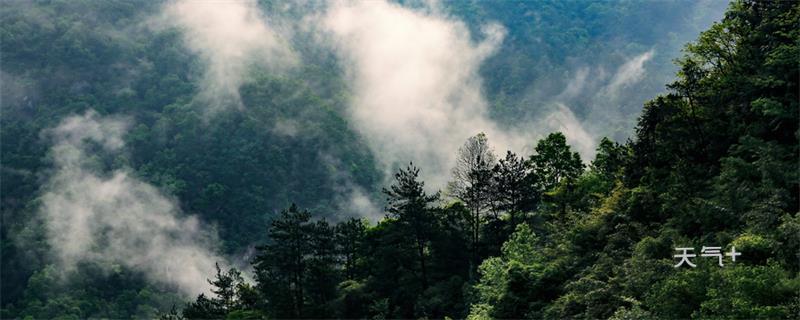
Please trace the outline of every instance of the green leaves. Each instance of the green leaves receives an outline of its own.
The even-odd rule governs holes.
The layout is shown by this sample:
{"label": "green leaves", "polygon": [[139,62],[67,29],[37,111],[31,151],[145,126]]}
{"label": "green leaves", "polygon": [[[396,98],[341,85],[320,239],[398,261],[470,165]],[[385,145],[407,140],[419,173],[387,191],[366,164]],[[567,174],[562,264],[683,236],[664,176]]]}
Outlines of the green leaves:
{"label": "green leaves", "polygon": [[791,305],[792,296],[797,294],[798,280],[790,278],[788,274],[777,265],[750,266],[741,264],[728,268],[717,268],[713,266],[679,271],[655,286],[648,295],[647,305],[651,305],[654,315],[665,317],[694,318],[728,318],[732,319],[749,318],[788,318],[797,307]]}
{"label": "green leaves", "polygon": [[571,152],[570,148],[566,143],[566,137],[560,132],[550,133],[545,139],[539,141],[535,148],[535,154],[529,158],[534,174],[539,178],[540,188],[544,191],[550,191],[562,181],[571,181],[577,178],[583,171],[584,166],[577,152]]}

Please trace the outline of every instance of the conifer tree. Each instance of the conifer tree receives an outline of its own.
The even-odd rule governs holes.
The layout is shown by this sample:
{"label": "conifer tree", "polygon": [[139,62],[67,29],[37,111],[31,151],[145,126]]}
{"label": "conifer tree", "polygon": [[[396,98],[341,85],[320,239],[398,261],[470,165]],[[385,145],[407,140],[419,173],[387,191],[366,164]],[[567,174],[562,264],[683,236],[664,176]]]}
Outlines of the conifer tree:
{"label": "conifer tree", "polygon": [[293,203],[288,209],[282,211],[279,217],[272,221],[269,233],[270,242],[259,248],[260,253],[254,261],[254,267],[259,290],[266,300],[268,308],[273,316],[281,318],[294,318],[303,317],[307,300],[305,291],[309,258],[312,253],[312,247],[310,241],[313,226],[310,222],[311,214],[307,211],[298,209]]}
{"label": "conifer tree", "polygon": [[439,194],[428,195],[424,189],[424,182],[418,180],[419,169],[411,163],[406,169],[400,169],[395,175],[395,183],[388,189],[382,190],[387,197],[387,210],[392,218],[396,218],[410,238],[416,252],[420,271],[420,279],[423,290],[428,287],[427,262],[426,248],[434,230],[436,220],[430,206],[439,199]]}

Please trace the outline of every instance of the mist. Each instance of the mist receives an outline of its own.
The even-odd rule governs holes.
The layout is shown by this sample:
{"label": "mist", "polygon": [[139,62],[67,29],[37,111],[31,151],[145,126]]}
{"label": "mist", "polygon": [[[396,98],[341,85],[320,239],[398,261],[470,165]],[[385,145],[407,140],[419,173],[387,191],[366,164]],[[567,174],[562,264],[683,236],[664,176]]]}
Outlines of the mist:
{"label": "mist", "polygon": [[483,25],[482,41],[473,41],[465,24],[439,14],[435,8],[411,9],[383,1],[339,3],[329,8],[321,20],[323,29],[331,34],[334,46],[346,66],[346,75],[353,88],[354,96],[347,112],[355,127],[366,139],[380,161],[387,176],[399,165],[404,165],[411,161],[422,168],[422,177],[431,187],[445,186],[459,146],[469,137],[485,131],[497,148],[520,145],[519,136],[512,135],[497,126],[487,115],[487,104],[481,92],[481,80],[477,73],[480,62],[493,53],[504,37],[505,29],[497,24]]}
{"label": "mist", "polygon": [[[537,141],[551,132],[562,131],[574,149],[587,161],[593,158],[597,142],[604,136],[624,140],[636,117],[621,106],[630,104],[630,91],[638,89],[639,82],[648,77],[648,63],[659,53],[653,48],[638,52],[615,64],[602,58],[586,61],[565,77],[549,82],[565,84],[558,91],[544,94],[537,89],[540,83],[531,83],[530,93],[522,102],[530,100],[534,116],[522,117],[511,123],[492,119],[480,71],[481,65],[503,46],[507,32],[504,26],[490,21],[475,27],[444,11],[438,2],[427,2],[411,7],[385,1],[332,2],[322,6],[297,7],[305,16],[297,22],[282,22],[277,15],[267,16],[254,1],[198,3],[187,1],[172,2],[164,6],[160,21],[183,31],[184,46],[201,57],[206,71],[199,97],[212,103],[211,111],[217,111],[229,101],[242,108],[237,89],[247,81],[251,67],[265,67],[269,72],[278,73],[300,63],[300,56],[288,41],[297,32],[310,32],[316,35],[317,43],[307,46],[328,48],[334,51],[352,95],[345,112],[353,128],[364,138],[379,161],[380,169],[387,178],[400,166],[413,162],[422,168],[423,178],[432,190],[446,186],[459,146],[471,136],[484,131],[497,154],[509,150],[525,155],[530,154]],[[274,124],[273,131],[296,136],[298,132],[289,120]],[[355,189],[344,193],[364,194]]]}
{"label": "mist", "polygon": [[[483,63],[496,54],[506,40],[506,27],[490,21],[478,26],[469,26],[457,17],[446,13],[437,1],[427,2],[411,7],[385,1],[332,2],[321,6],[298,6],[305,16],[297,22],[282,22],[277,15],[267,16],[254,1],[199,3],[187,1],[170,2],[163,9],[161,23],[182,29],[185,47],[200,56],[206,71],[201,92],[198,97],[211,102],[211,111],[219,111],[228,101],[244,109],[238,96],[238,88],[246,82],[252,67],[261,67],[275,74],[300,63],[301,56],[288,40],[297,32],[312,32],[318,41],[307,46],[332,49],[335,54],[351,93],[345,113],[353,129],[366,140],[387,180],[397,168],[411,162],[422,168],[422,177],[432,192],[447,185],[459,146],[469,137],[484,131],[496,153],[512,150],[522,155],[530,154],[538,140],[555,131],[563,132],[572,148],[580,153],[585,162],[593,159],[597,143],[604,135],[622,141],[632,129],[636,116],[628,111],[630,104],[639,105],[631,93],[640,89],[640,82],[650,77],[650,62],[660,53],[654,48],[647,48],[623,58],[594,57],[579,64],[568,74],[530,84],[529,94],[519,103],[530,103],[531,114],[511,122],[492,119],[480,69]],[[358,212],[374,210],[378,206],[366,203],[365,192],[354,185],[345,182],[340,197],[344,206],[350,203]],[[290,118],[274,124],[273,132],[294,137],[301,133]],[[541,92],[538,87],[563,83],[553,92]]]}
{"label": "mist", "polygon": [[84,114],[66,118],[57,127],[47,130],[42,134],[54,142],[50,152],[54,168],[42,190],[40,212],[47,224],[47,241],[62,270],[69,272],[82,262],[95,263],[108,270],[118,264],[143,273],[152,281],[175,286],[188,297],[210,290],[206,279],[213,274],[216,261],[225,266],[225,260],[215,253],[212,244],[217,238],[196,217],[182,213],[175,199],[163,194],[155,187],[136,178],[128,167],[103,172],[99,154],[120,155],[124,150],[123,136],[131,123],[122,118],[102,117],[90,110]]}
{"label": "mist", "polygon": [[153,28],[162,30],[169,27],[178,28],[182,33],[184,44],[190,51],[199,56],[205,70],[198,98],[207,105],[212,113],[231,105],[241,108],[242,106],[238,90],[248,79],[249,69],[254,67],[277,71],[289,69],[297,64],[297,58],[286,40],[291,34],[289,28],[282,28],[277,21],[269,21],[253,0],[239,1],[201,1],[181,0],[167,3],[159,14],[149,22]]}
{"label": "mist", "polygon": [[[621,104],[630,103],[630,95],[629,90],[637,90],[639,82],[648,75],[647,64],[655,54],[655,50],[651,50],[632,56],[610,72],[601,66],[583,67],[573,71],[573,75],[568,81],[562,92],[549,98],[546,103],[547,107],[539,116],[539,120],[532,120],[537,126],[552,131],[561,131],[565,133],[571,146],[580,153],[583,161],[591,161],[595,155],[595,149],[600,139],[605,136],[616,139],[627,138],[619,135],[614,124],[627,123],[635,119],[636,114],[626,114]],[[580,117],[575,114],[574,108],[581,108],[584,114]],[[634,124],[630,123],[630,127],[626,127],[622,132],[629,132]]]}

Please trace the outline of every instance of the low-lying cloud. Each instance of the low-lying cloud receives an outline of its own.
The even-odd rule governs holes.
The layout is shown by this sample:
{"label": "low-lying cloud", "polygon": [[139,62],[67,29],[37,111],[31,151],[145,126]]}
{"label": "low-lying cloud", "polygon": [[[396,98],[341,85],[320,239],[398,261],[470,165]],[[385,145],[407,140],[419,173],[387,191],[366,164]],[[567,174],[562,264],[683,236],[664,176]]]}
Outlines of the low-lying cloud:
{"label": "low-lying cloud", "polygon": [[47,224],[47,239],[57,260],[65,271],[73,270],[80,262],[92,262],[108,268],[114,265],[120,265],[142,272],[152,280],[177,286],[186,296],[208,291],[207,278],[213,275],[215,262],[225,261],[212,250],[216,235],[206,231],[196,217],[183,215],[175,200],[160,193],[158,189],[134,177],[127,167],[103,173],[94,152],[99,151],[113,153],[122,152],[124,147],[123,135],[128,127],[127,121],[117,118],[104,118],[89,110],[85,115],[68,117],[55,128],[44,132],[54,143],[50,151],[55,170],[42,190],[40,212]]}
{"label": "low-lying cloud", "polygon": [[645,74],[644,64],[652,58],[654,53],[652,49],[634,57],[620,66],[608,85],[605,89],[605,93],[615,98],[624,87],[641,80]]}
{"label": "low-lying cloud", "polygon": [[[593,159],[596,145],[601,137],[608,136],[614,139],[625,139],[630,131],[634,124],[635,116],[625,112],[625,106],[630,104],[633,96],[631,90],[636,90],[637,86],[647,75],[646,63],[651,60],[655,53],[654,48],[636,55],[631,56],[610,72],[603,66],[585,66],[576,69],[562,92],[552,98],[548,102],[552,108],[543,118],[550,123],[558,123],[564,125],[548,128],[565,128],[570,143],[580,152],[584,160]],[[583,114],[579,117],[572,113],[573,108],[583,109]]]}
{"label": "low-lying cloud", "polygon": [[[645,76],[645,64],[653,57],[654,49],[633,57],[611,72],[599,67],[585,67],[577,70],[574,78],[559,95],[549,97],[549,109],[533,119],[522,120],[513,126],[501,125],[490,118],[479,72],[480,65],[497,50],[504,40],[506,31],[500,24],[488,23],[482,26],[480,35],[473,35],[465,23],[440,11],[435,2],[411,8],[386,1],[331,2],[321,7],[322,12],[309,12],[303,23],[317,26],[303,31],[316,32],[321,44],[329,46],[336,52],[353,95],[346,112],[354,129],[364,137],[375,154],[387,178],[398,167],[412,161],[422,168],[423,178],[433,190],[446,186],[459,146],[471,136],[485,131],[495,151],[511,150],[524,154],[530,153],[537,140],[554,131],[562,131],[576,150],[587,160],[593,156],[597,138],[610,132],[603,124],[620,113],[615,107],[616,100],[630,87]],[[253,1],[221,2],[195,2],[184,0],[168,4],[163,11],[164,20],[183,30],[186,46],[206,61],[207,69],[202,96],[209,101],[221,102],[221,98],[232,97],[238,102],[238,89],[247,79],[248,65],[259,64],[274,68],[295,64],[298,58],[285,40],[294,33],[271,20],[268,24],[266,16]],[[275,124],[275,132],[291,136],[299,134],[290,121]],[[586,102],[586,96],[594,96],[592,106],[580,105],[587,112],[578,116],[570,108]],[[352,200],[363,205],[363,195]],[[361,206],[368,210],[375,206]]]}
{"label": "low-lying cloud", "polygon": [[211,111],[217,110],[231,103],[241,108],[241,102],[238,91],[241,85],[246,81],[251,66],[265,67],[271,70],[283,70],[297,64],[297,58],[286,40],[287,29],[280,27],[278,23],[268,23],[267,18],[253,0],[231,1],[201,1],[181,0],[168,3],[163,9],[160,16],[153,20],[155,28],[176,27],[182,31],[185,46],[200,57],[205,66],[205,73],[199,97],[211,106]]}
{"label": "low-lying cloud", "polygon": [[573,98],[586,96],[588,91],[601,98],[603,106],[610,104],[620,92],[645,75],[644,64],[654,55],[652,50],[632,58],[610,74],[601,69],[582,68],[558,96],[550,97],[549,110],[534,119],[521,119],[515,126],[501,125],[488,116],[488,106],[482,91],[482,80],[478,72],[481,64],[499,48],[506,34],[502,26],[490,23],[483,26],[478,42],[464,23],[439,12],[435,6],[412,9],[384,1],[363,2],[340,2],[330,7],[321,20],[321,26],[328,34],[345,67],[354,95],[348,112],[356,129],[366,138],[382,165],[387,177],[398,166],[414,160],[422,169],[423,178],[433,189],[445,186],[459,148],[467,138],[481,132],[486,133],[495,152],[510,150],[526,155],[531,152],[537,140],[554,131],[563,131],[572,147],[587,161],[593,157],[599,135],[605,133],[593,121],[602,119],[577,117],[569,107]]}
{"label": "low-lying cloud", "polygon": [[347,3],[340,2],[330,7],[321,19],[321,26],[331,37],[334,46],[345,65],[347,76],[351,83],[354,96],[348,112],[356,129],[366,138],[387,174],[397,166],[413,161],[423,168],[423,177],[428,184],[437,187],[445,186],[459,146],[469,137],[485,131],[495,145],[502,148],[519,146],[523,140],[520,135],[513,135],[499,127],[487,116],[487,105],[482,93],[478,69],[482,61],[494,52],[504,38],[505,29],[497,24],[483,25],[482,41],[474,41],[466,25],[438,13],[435,8],[410,9],[380,0]]}
{"label": "low-lying cloud", "polygon": [[[364,137],[379,160],[382,171],[389,177],[397,167],[412,161],[422,167],[423,177],[433,189],[445,186],[460,145],[471,136],[485,131],[495,150],[529,153],[538,139],[553,131],[563,131],[575,148],[587,159],[593,155],[597,132],[593,128],[592,119],[576,116],[570,109],[573,97],[586,95],[584,91],[593,90],[605,100],[613,100],[621,91],[644,75],[644,65],[652,56],[652,50],[630,60],[613,73],[603,73],[601,82],[594,81],[598,70],[585,67],[560,95],[552,98],[551,111],[535,119],[525,120],[512,127],[498,124],[490,118],[479,72],[480,65],[499,48],[505,37],[505,29],[498,24],[488,23],[482,26],[480,35],[474,35],[464,22],[441,12],[434,1],[413,9],[385,1],[341,2],[321,6],[321,12],[309,12],[303,23],[317,26],[301,32],[316,32],[321,44],[329,46],[336,52],[353,95],[346,112],[354,128]],[[238,89],[247,79],[249,66],[260,64],[274,69],[294,65],[298,58],[285,40],[293,34],[289,25],[269,21],[254,1],[218,2],[196,2],[184,0],[170,3],[164,7],[161,22],[182,30],[187,48],[199,55],[207,65],[201,97],[215,105],[223,105],[231,97],[239,104]],[[298,132],[286,122],[276,124],[275,131],[292,137]]]}

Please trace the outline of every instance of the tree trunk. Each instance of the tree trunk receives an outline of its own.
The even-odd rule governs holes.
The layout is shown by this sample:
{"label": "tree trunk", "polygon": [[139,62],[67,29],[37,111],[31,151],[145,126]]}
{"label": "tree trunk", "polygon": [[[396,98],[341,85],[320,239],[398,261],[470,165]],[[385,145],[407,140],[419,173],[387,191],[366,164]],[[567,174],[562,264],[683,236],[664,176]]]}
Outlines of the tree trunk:
{"label": "tree trunk", "polygon": [[420,239],[417,240],[418,251],[420,259],[421,270],[422,278],[422,284],[423,290],[426,290],[428,285],[427,280],[427,273],[424,252],[424,241]]}

